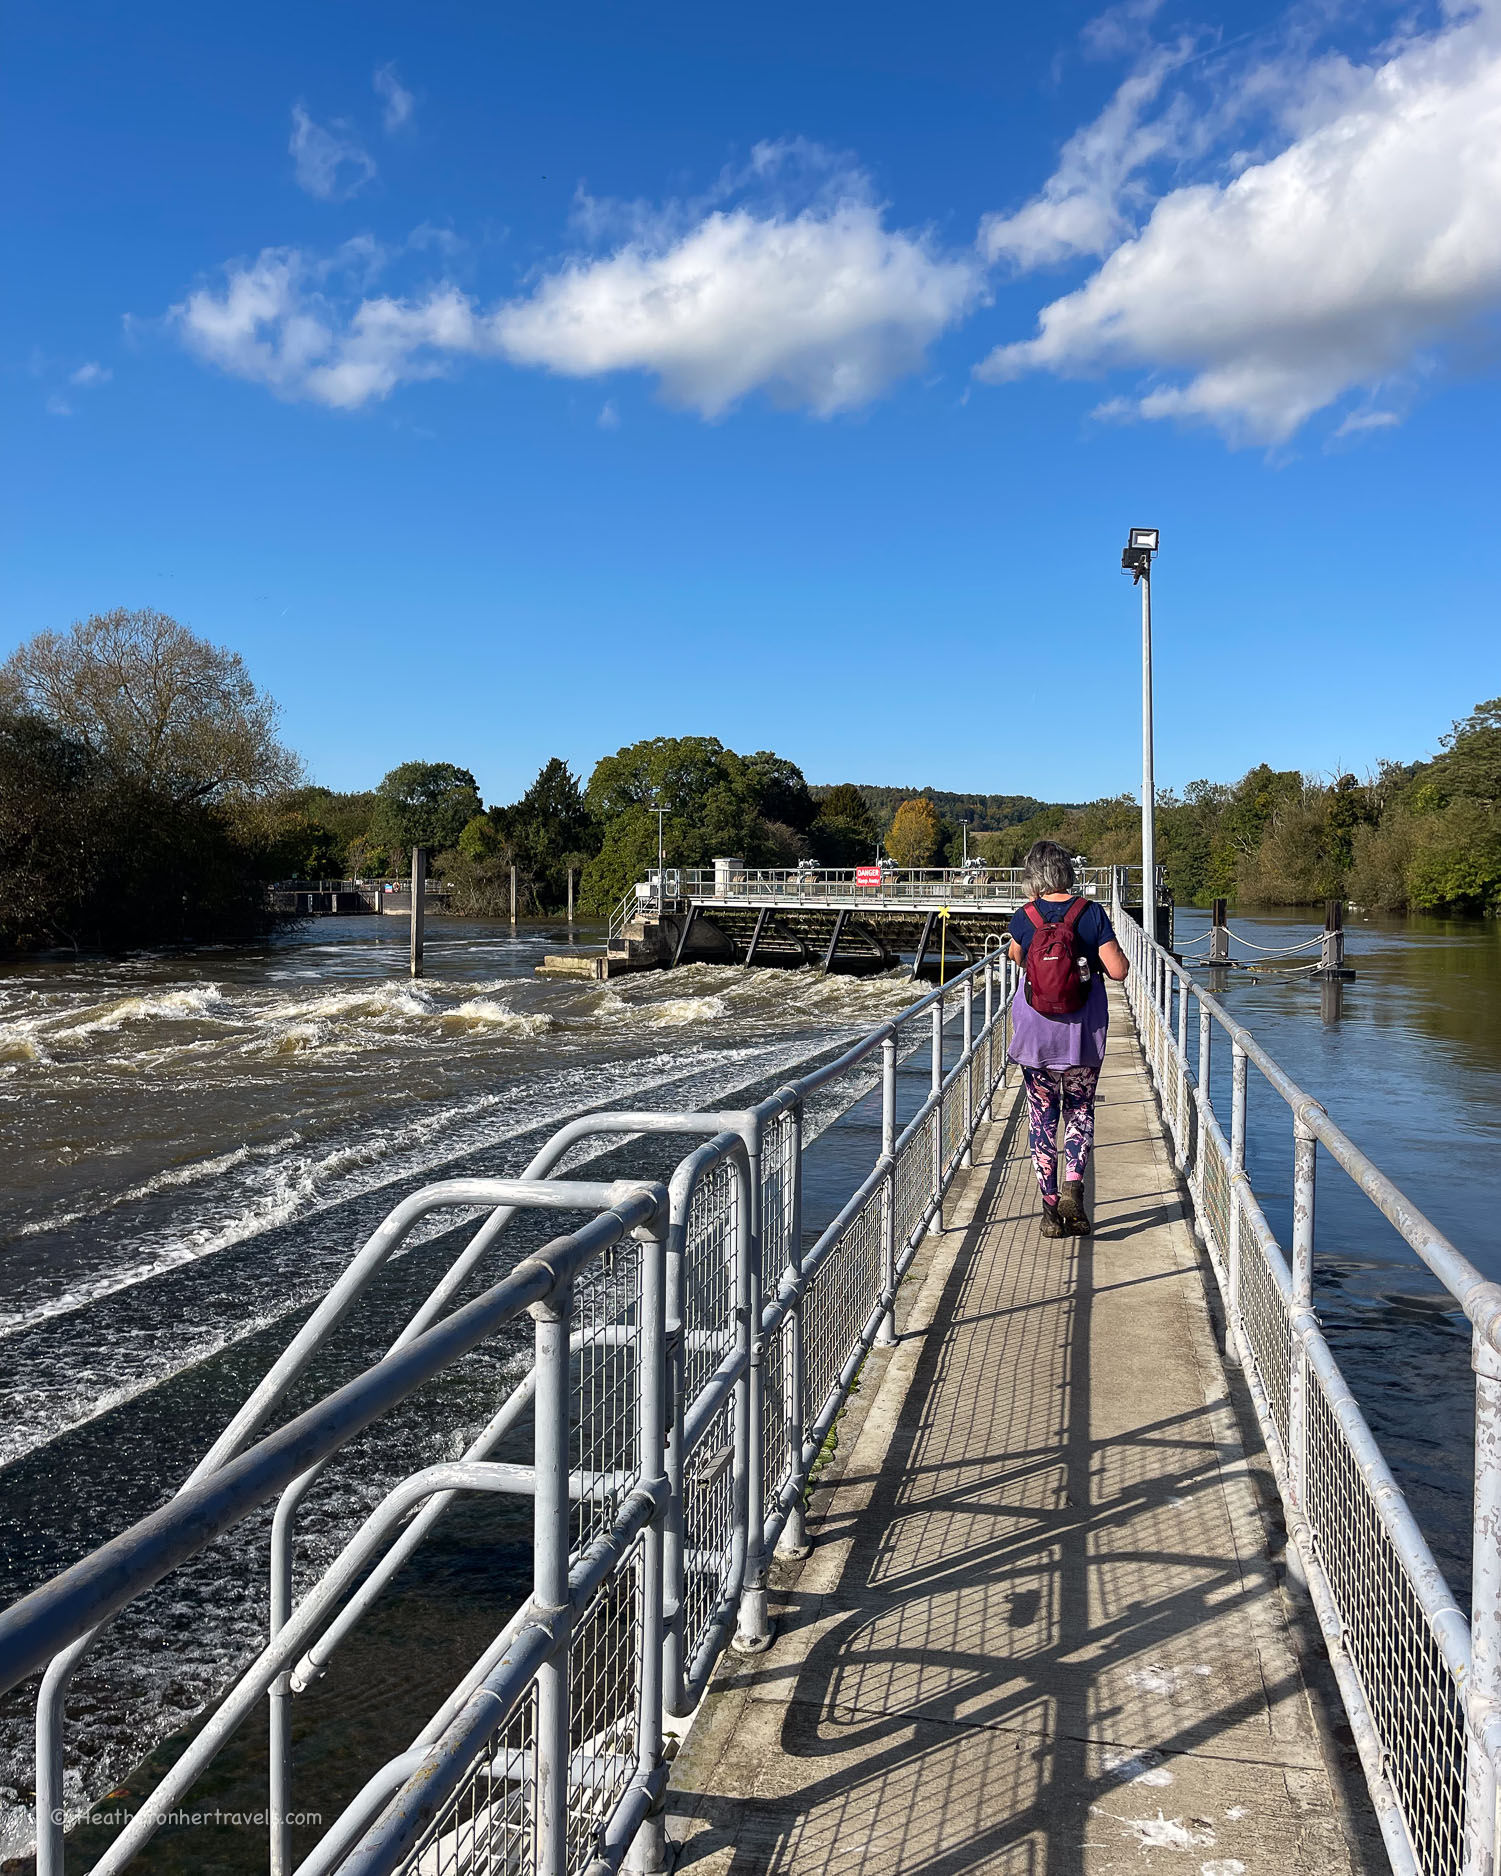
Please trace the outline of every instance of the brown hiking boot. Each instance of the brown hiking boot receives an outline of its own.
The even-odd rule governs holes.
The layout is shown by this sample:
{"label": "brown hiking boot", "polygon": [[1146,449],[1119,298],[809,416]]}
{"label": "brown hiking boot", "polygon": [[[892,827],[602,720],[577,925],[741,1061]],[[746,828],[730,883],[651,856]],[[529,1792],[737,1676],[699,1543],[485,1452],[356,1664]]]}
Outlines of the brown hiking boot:
{"label": "brown hiking boot", "polygon": [[1069,1235],[1060,1217],[1060,1209],[1057,1203],[1043,1199],[1040,1231],[1041,1237],[1057,1239]]}
{"label": "brown hiking boot", "polygon": [[1086,1235],[1092,1232],[1092,1224],[1083,1207],[1082,1180],[1069,1180],[1061,1183],[1057,1210],[1064,1227],[1073,1234]]}

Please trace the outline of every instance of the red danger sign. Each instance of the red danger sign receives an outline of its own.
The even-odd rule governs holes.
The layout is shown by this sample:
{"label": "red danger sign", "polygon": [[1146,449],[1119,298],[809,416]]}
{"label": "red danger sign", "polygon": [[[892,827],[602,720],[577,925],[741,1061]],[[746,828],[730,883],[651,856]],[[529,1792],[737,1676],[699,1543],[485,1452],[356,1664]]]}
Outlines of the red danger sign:
{"label": "red danger sign", "polygon": [[857,887],[879,887],[882,882],[882,869],[876,865],[860,866],[855,868],[855,883]]}

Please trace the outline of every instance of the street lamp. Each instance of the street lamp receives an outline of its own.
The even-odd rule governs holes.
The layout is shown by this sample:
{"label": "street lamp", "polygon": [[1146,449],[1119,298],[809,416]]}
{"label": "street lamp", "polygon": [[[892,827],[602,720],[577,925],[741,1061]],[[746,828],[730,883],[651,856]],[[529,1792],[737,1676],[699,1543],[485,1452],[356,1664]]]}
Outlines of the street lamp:
{"label": "street lamp", "polygon": [[1122,556],[1121,569],[1132,574],[1134,584],[1140,584],[1142,597],[1142,746],[1143,774],[1141,808],[1142,824],[1142,929],[1155,941],[1157,935],[1155,857],[1155,797],[1153,751],[1153,713],[1151,647],[1151,562],[1159,547],[1159,529],[1132,527]]}

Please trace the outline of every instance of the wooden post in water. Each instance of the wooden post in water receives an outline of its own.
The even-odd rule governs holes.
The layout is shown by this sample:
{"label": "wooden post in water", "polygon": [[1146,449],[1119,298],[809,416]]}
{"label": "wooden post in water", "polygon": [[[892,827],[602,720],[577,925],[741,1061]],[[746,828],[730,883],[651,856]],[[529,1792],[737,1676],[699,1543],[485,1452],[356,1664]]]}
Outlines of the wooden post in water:
{"label": "wooden post in water", "polygon": [[1229,963],[1229,936],[1227,922],[1227,899],[1218,898],[1213,901],[1212,916],[1207,963],[1223,965]]}
{"label": "wooden post in water", "polygon": [[567,921],[570,926],[574,923],[574,868],[570,865],[567,870]]}
{"label": "wooden post in water", "polygon": [[426,859],[425,848],[417,846],[412,849],[411,880],[410,969],[411,978],[420,978],[423,974],[423,951],[425,912]]}
{"label": "wooden post in water", "polygon": [[518,874],[516,865],[512,864],[510,868],[510,921],[514,928],[517,921],[518,893]]}

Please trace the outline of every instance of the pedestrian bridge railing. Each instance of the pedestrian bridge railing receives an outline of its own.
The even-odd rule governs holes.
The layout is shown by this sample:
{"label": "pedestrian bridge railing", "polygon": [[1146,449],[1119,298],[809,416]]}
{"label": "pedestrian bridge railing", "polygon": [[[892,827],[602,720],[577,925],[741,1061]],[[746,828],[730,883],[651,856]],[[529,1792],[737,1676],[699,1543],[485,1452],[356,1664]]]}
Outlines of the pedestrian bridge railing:
{"label": "pedestrian bridge railing", "polygon": [[[290,1712],[355,1625],[373,1620],[388,1584],[460,1494],[514,1494],[532,1503],[533,1591],[397,1759],[369,1767],[364,1787],[298,1864],[298,1876],[327,1872],[603,1876],[631,1854],[636,1871],[663,1869],[667,1725],[692,1711],[723,1648],[765,1646],[769,1555],[805,1549],[804,1499],[820,1453],[870,1347],[894,1338],[894,1296],[1004,1078],[1011,966],[993,955],[756,1107],[730,1112],[589,1114],[560,1130],[519,1178],[450,1180],[411,1194],[377,1229],[172,1500],[0,1615],[0,1693],[42,1671],[37,1707],[38,1876],[64,1870],[64,1703],[74,1669],[113,1615],[273,1502],[267,1641],[92,1868],[101,1876],[128,1866],[264,1700],[269,1708],[267,1864],[274,1876],[293,1870],[292,1818],[322,1794],[298,1791]],[[472,1351],[526,1330],[534,1347],[531,1368],[457,1460],[421,1468],[388,1492],[302,1597],[294,1600],[292,1566],[298,1509],[336,1454]],[[422,1222],[456,1210],[480,1223],[383,1359],[270,1433],[260,1431],[381,1270]],[[804,1122],[812,1096],[843,1110],[879,1091],[882,1145],[873,1165],[810,1247],[803,1219]],[[591,1142],[646,1134],[693,1142],[668,1182],[556,1177],[565,1157]],[[522,1211],[583,1217],[468,1301],[458,1302]],[[898,1062],[917,1053],[927,1092],[906,1126],[898,1127]],[[531,1422],[529,1465],[493,1456],[524,1437]]]}
{"label": "pedestrian bridge railing", "polygon": [[[1407,1876],[1495,1876],[1497,1846],[1497,1769],[1501,1759],[1501,1287],[1485,1279],[1203,988],[1130,917],[1117,917],[1117,929],[1132,966],[1127,992],[1200,1235],[1224,1301],[1227,1360],[1243,1368],[1286,1511],[1292,1570],[1306,1585],[1331,1657],[1393,1869]],[[1465,1312],[1472,1329],[1475,1406],[1473,1567],[1470,1617],[1460,1609],[1335,1361],[1316,1314],[1315,1172],[1319,1146],[1399,1233]],[[1246,1173],[1247,1084],[1252,1069],[1286,1108],[1290,1124],[1293,1204],[1290,1248],[1278,1244]],[[1214,1051],[1230,1047],[1229,1115],[1217,1110],[1210,1079]]]}

